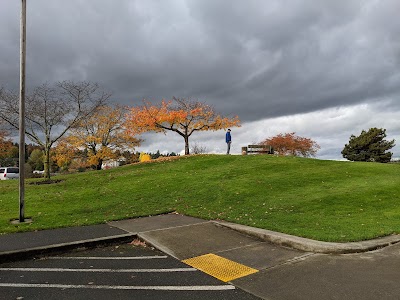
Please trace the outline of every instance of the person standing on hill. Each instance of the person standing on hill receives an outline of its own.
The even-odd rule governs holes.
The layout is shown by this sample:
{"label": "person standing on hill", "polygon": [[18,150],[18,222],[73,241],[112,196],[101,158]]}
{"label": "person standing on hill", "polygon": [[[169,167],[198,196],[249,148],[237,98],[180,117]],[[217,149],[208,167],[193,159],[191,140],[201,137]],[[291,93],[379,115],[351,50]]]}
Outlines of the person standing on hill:
{"label": "person standing on hill", "polygon": [[228,129],[227,133],[226,134],[227,151],[226,155],[227,154],[230,154],[231,138],[231,129]]}

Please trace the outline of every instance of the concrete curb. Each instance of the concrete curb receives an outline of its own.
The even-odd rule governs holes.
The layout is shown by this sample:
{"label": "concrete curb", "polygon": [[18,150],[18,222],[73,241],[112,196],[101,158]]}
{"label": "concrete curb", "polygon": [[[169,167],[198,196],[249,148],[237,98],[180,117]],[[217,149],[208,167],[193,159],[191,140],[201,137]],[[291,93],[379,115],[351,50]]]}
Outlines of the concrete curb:
{"label": "concrete curb", "polygon": [[371,240],[358,242],[342,243],[338,243],[318,241],[286,234],[248,226],[222,221],[213,221],[215,224],[229,228],[248,235],[256,237],[262,240],[270,242],[278,245],[308,252],[331,254],[343,254],[365,252],[374,250],[400,242],[400,235],[393,235]]}
{"label": "concrete curb", "polygon": [[170,249],[162,244],[157,242],[156,239],[153,239],[147,236],[146,233],[139,233],[137,237],[148,245],[155,248],[168,255],[178,260],[180,260],[178,256]]}
{"label": "concrete curb", "polygon": [[61,251],[72,250],[81,247],[91,247],[98,246],[102,244],[114,243],[128,241],[138,236],[136,234],[128,233],[129,234],[124,234],[112,236],[91,239],[69,242],[49,245],[31,248],[0,252],[0,263],[11,261],[26,259],[32,258],[32,257]]}

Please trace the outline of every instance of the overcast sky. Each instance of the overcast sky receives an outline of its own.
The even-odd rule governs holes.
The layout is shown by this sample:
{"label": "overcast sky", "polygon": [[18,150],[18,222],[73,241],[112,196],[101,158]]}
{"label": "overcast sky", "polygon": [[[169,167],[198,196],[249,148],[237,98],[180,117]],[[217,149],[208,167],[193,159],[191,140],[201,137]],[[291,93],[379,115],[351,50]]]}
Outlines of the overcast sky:
{"label": "overcast sky", "polygon": [[[395,158],[400,156],[400,1],[392,0],[209,0],[27,0],[27,86],[32,87],[47,82],[67,80],[97,82],[105,89],[113,93],[112,101],[128,105],[139,105],[144,98],[156,102],[176,96],[197,99],[215,107],[216,111],[227,116],[238,115],[242,122],[242,128],[232,128],[232,153],[239,153],[242,146],[282,133],[293,132],[316,141],[321,147],[317,157],[324,159],[341,159],[340,153],[351,134],[358,135],[364,130],[374,127],[387,129],[388,139],[396,139],[398,146],[392,149]],[[0,88],[17,89],[19,85],[19,23],[21,0],[0,0]],[[147,134],[140,150],[153,152],[159,151],[180,152],[184,149],[183,138],[170,132],[166,137],[162,134]],[[221,153],[225,151],[224,131],[194,134],[189,142],[207,147],[209,152]]]}

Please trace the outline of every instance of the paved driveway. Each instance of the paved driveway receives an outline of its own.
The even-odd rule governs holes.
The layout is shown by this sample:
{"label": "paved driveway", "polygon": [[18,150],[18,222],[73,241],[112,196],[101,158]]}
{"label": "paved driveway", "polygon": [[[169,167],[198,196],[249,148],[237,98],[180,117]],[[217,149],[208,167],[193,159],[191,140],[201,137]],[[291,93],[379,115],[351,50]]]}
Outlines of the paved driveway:
{"label": "paved driveway", "polygon": [[9,263],[0,264],[0,299],[7,299],[146,299],[259,299],[231,285],[224,283],[150,247],[135,247],[129,244],[120,245],[81,251],[76,251],[60,255]]}

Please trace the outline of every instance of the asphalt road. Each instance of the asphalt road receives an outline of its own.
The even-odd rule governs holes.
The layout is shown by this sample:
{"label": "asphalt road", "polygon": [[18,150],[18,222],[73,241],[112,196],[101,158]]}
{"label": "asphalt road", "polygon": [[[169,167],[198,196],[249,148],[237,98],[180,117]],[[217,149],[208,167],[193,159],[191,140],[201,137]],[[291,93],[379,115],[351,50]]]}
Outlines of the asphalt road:
{"label": "asphalt road", "polygon": [[0,265],[0,299],[118,299],[237,299],[246,300],[259,299],[229,284],[224,283],[193,268],[153,248],[125,244],[93,249],[83,249],[63,254],[22,261],[5,263]]}

